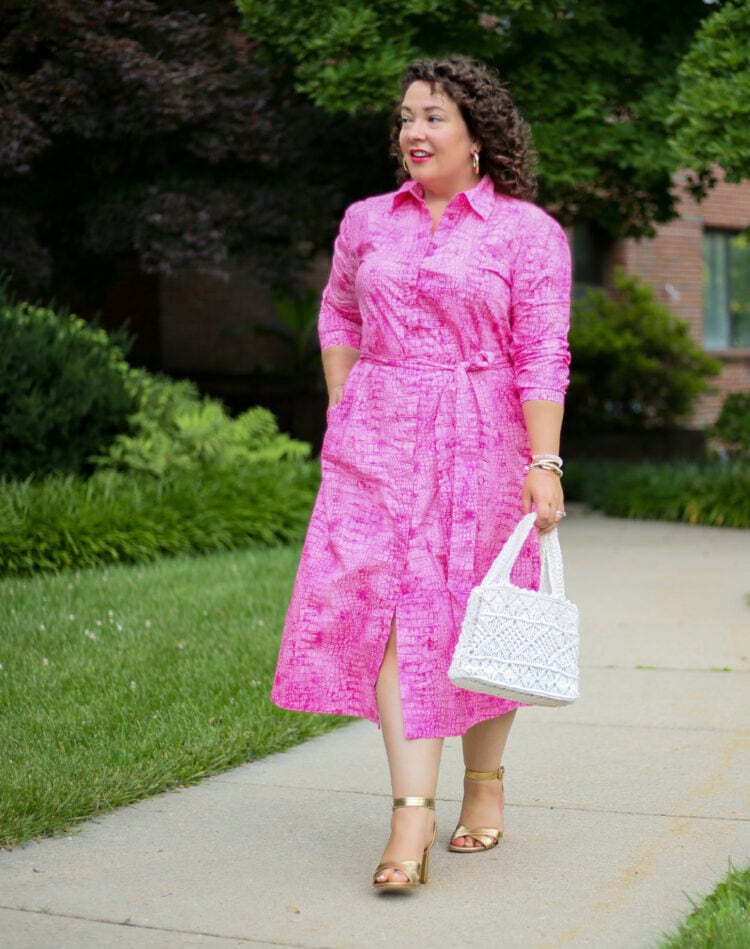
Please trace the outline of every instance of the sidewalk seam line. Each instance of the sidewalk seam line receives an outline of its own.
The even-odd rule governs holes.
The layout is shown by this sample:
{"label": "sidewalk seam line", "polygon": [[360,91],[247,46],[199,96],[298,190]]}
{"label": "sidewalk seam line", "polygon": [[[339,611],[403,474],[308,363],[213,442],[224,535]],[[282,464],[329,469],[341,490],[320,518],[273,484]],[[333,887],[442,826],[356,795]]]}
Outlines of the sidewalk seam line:
{"label": "sidewalk seam line", "polygon": [[[270,945],[295,949],[317,949],[307,943],[293,942],[278,942],[271,939],[257,939],[252,937],[233,935],[227,935],[201,930],[181,929],[116,920],[85,916],[75,914],[14,906],[0,905],[0,910],[22,913],[33,916],[41,916],[47,918],[57,918],[110,926],[122,927],[127,929],[168,933],[179,935],[202,937],[242,942],[251,945]],[[322,944],[318,949],[327,949]]]}

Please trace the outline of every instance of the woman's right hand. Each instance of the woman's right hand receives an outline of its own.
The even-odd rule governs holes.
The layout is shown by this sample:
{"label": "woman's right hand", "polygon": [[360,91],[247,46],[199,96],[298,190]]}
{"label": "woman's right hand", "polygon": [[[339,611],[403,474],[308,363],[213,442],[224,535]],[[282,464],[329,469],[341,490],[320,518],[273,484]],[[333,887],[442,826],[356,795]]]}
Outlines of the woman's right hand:
{"label": "woman's right hand", "polygon": [[329,391],[329,395],[328,408],[338,404],[342,401],[344,388],[344,384],[340,384],[332,387]]}
{"label": "woman's right hand", "polygon": [[342,402],[345,383],[353,367],[359,358],[359,350],[344,346],[332,346],[323,350],[322,357],[325,379],[328,389],[328,409]]}
{"label": "woman's right hand", "polygon": [[522,510],[525,515],[533,510],[537,513],[536,528],[540,534],[549,533],[557,527],[564,516],[564,499],[560,477],[553,472],[537,469],[532,469],[528,473],[524,482],[522,501]]}

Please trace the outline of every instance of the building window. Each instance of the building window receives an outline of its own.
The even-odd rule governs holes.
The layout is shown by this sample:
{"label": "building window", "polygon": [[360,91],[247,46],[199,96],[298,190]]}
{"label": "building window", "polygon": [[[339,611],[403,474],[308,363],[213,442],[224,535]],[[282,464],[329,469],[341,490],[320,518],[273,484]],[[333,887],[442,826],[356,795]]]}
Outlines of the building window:
{"label": "building window", "polygon": [[747,231],[740,233],[722,230],[705,230],[703,239],[704,333],[704,345],[706,349],[750,348],[750,238]]}

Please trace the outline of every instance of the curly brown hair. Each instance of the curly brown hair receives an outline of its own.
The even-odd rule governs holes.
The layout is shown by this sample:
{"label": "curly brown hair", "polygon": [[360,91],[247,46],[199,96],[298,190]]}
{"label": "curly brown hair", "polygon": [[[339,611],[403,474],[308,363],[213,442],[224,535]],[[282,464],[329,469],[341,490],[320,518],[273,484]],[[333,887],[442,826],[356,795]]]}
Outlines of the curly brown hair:
{"label": "curly brown hair", "polygon": [[[482,62],[462,57],[452,56],[441,60],[415,60],[408,66],[401,83],[401,99],[412,83],[419,81],[428,83],[433,92],[437,89],[447,95],[458,107],[470,134],[480,145],[480,174],[490,174],[497,192],[531,201],[536,196],[536,178],[533,167],[534,158],[529,127],[520,116],[508,91],[496,76]],[[400,122],[400,102],[394,112],[391,136],[391,155],[399,161],[398,183],[403,183],[408,177],[401,166],[402,154],[399,145]]]}

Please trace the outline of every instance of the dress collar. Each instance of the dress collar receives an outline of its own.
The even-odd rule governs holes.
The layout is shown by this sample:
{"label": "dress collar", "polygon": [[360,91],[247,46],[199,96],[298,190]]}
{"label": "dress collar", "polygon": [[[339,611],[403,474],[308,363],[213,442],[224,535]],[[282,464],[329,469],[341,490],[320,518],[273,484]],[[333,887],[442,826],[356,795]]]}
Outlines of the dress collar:
{"label": "dress collar", "polygon": [[[496,194],[492,180],[489,175],[485,175],[474,187],[459,193],[456,197],[464,201],[477,214],[484,220],[488,218],[493,208]],[[393,196],[392,209],[396,209],[406,200],[413,199],[423,203],[424,195],[422,185],[413,179],[407,179]]]}

